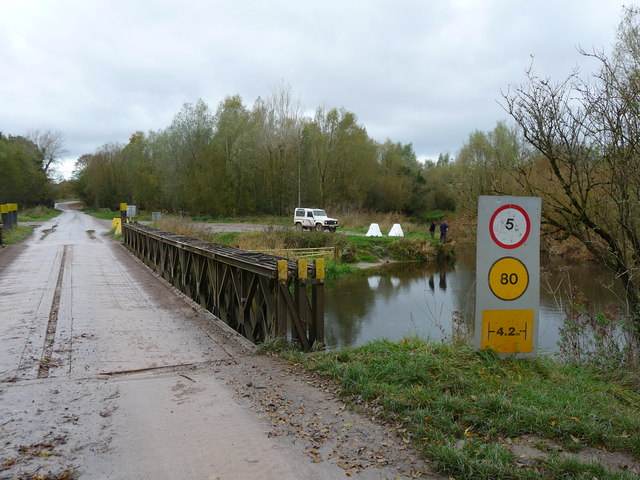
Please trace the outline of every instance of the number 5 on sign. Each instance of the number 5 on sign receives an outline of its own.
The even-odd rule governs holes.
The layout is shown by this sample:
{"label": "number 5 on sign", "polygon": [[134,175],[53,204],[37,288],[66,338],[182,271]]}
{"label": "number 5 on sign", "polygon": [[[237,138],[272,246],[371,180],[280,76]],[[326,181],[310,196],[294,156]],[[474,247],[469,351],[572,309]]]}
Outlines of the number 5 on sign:
{"label": "number 5 on sign", "polygon": [[521,206],[514,204],[508,204],[497,209],[494,213],[490,221],[490,232],[494,242],[502,248],[513,249],[518,247],[525,243],[529,235],[531,227],[531,222],[528,214]]}

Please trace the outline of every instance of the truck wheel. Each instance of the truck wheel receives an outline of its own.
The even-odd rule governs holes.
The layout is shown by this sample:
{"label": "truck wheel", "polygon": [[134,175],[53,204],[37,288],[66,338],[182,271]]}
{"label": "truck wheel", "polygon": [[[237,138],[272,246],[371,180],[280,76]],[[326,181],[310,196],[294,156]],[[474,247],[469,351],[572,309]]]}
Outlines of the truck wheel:
{"label": "truck wheel", "polygon": [[301,232],[304,230],[303,225],[299,222],[298,221],[295,225],[296,229]]}
{"label": "truck wheel", "polygon": [[323,231],[323,227],[322,224],[318,223],[315,227],[316,231],[321,232]]}

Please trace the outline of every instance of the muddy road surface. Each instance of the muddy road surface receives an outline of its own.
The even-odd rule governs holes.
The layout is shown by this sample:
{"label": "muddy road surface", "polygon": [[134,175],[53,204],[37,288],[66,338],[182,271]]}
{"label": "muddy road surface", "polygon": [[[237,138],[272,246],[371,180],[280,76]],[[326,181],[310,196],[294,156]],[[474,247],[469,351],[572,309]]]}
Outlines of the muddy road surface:
{"label": "muddy road surface", "polygon": [[0,479],[64,478],[101,479],[337,479],[341,478],[382,479],[429,478],[429,469],[391,427],[378,424],[345,408],[329,385],[275,358],[254,354],[253,349],[213,317],[167,285],[106,234],[106,223],[71,209],[40,227],[24,245],[0,250]]}

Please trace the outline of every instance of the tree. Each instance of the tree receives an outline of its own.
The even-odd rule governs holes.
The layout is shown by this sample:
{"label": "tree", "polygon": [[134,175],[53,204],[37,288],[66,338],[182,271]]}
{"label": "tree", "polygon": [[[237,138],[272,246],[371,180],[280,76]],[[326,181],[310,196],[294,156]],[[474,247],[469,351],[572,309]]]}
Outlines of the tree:
{"label": "tree", "polygon": [[256,128],[257,156],[256,170],[263,183],[263,190],[259,197],[264,201],[263,210],[269,213],[284,214],[290,212],[294,207],[301,188],[301,143],[302,117],[301,108],[298,101],[294,99],[290,86],[284,85],[274,91],[267,101],[257,99],[252,113]]}
{"label": "tree", "polygon": [[213,194],[211,186],[205,182],[205,177],[197,174],[208,161],[209,149],[214,133],[214,120],[207,104],[201,99],[194,103],[185,103],[168,128],[159,134],[152,137],[156,144],[152,149],[153,155],[159,169],[162,173],[163,193],[169,203],[170,209],[174,211],[185,210],[195,213],[203,213],[202,206],[207,195]]}
{"label": "tree", "polygon": [[640,14],[637,9],[625,9],[622,21],[618,29],[618,42],[611,56],[601,52],[579,52],[599,63],[599,69],[588,79],[582,79],[577,71],[564,80],[556,83],[536,76],[529,70],[526,83],[503,94],[505,108],[519,126],[525,138],[540,153],[531,155],[518,165],[516,179],[527,192],[543,197],[543,216],[545,223],[564,237],[572,236],[581,241],[592,254],[615,273],[623,284],[631,314],[629,324],[636,339],[640,340],[640,204],[640,68],[639,32]]}
{"label": "tree", "polygon": [[68,153],[64,146],[64,137],[62,132],[49,130],[42,132],[38,130],[28,132],[27,137],[36,147],[39,152],[43,170],[46,175],[51,176],[54,168],[59,163],[63,156]]}
{"label": "tree", "polygon": [[343,109],[330,109],[318,108],[313,119],[308,119],[303,127],[304,158],[309,172],[305,187],[314,204],[318,203],[323,206],[342,203],[361,207],[369,190],[377,170],[375,145],[368,136],[364,127],[358,124],[356,115]]}
{"label": "tree", "polygon": [[32,141],[20,136],[13,136],[5,137],[0,133],[0,203],[16,203],[22,206],[53,205],[52,191],[46,175],[42,169],[39,153]]}
{"label": "tree", "polygon": [[255,186],[256,180],[254,158],[256,147],[254,139],[254,124],[251,114],[244,105],[240,96],[237,95],[225,98],[220,104],[214,118],[216,128],[212,143],[214,155],[220,158],[220,162],[224,167],[224,175],[226,179],[224,188],[225,194],[227,213],[241,214],[254,213],[256,206]]}
{"label": "tree", "polygon": [[88,205],[96,208],[106,207],[116,211],[120,202],[129,197],[129,193],[126,189],[126,184],[123,180],[127,173],[124,167],[122,151],[124,147],[115,143],[102,145],[94,154],[81,156],[76,162],[76,168],[77,190],[83,201]]}
{"label": "tree", "polygon": [[388,140],[377,147],[378,165],[378,174],[374,186],[369,193],[368,206],[376,210],[387,211],[407,211],[413,199],[411,193],[415,182],[422,178],[419,174],[420,168],[411,144],[404,145]]}
{"label": "tree", "polygon": [[140,208],[149,209],[158,209],[161,204],[159,178],[160,177],[157,166],[153,161],[149,145],[149,140],[140,130],[131,135],[129,142],[122,150],[123,172],[123,176],[121,180],[126,185],[126,196],[121,201],[132,202]]}
{"label": "tree", "polygon": [[493,130],[486,133],[476,130],[469,137],[468,141],[461,149],[455,161],[456,173],[456,181],[460,206],[474,213],[477,209],[477,198],[481,195],[501,195],[514,193],[514,186],[509,173],[522,157],[524,147],[515,130],[508,128],[504,122],[499,122]]}

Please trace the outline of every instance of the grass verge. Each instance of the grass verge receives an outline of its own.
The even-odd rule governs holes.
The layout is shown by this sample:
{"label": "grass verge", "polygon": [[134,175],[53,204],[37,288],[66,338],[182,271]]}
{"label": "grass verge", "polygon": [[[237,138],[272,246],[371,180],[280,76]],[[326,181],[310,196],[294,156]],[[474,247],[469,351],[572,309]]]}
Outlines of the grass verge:
{"label": "grass verge", "polygon": [[115,240],[121,243],[124,243],[124,236],[121,234],[116,234],[116,228],[114,227],[109,230],[109,236]]}
{"label": "grass verge", "polygon": [[[636,459],[640,458],[640,399],[638,387],[607,380],[588,369],[558,363],[546,357],[523,361],[510,359],[501,360],[491,351],[475,352],[468,348],[426,342],[416,339],[406,339],[400,342],[378,341],[362,347],[305,357],[305,367],[329,378],[339,386],[340,395],[353,405],[382,420],[397,426],[398,432],[435,463],[440,472],[458,479],[517,479],[594,478],[629,479],[638,477],[629,473],[608,471],[602,464],[579,462],[556,455],[548,455],[523,463],[510,446],[524,436],[539,437],[562,446],[565,451],[575,452],[587,447],[608,451],[624,452]],[[539,441],[539,448],[544,449],[545,441]]]}
{"label": "grass verge", "polygon": [[81,211],[90,215],[100,219],[107,220],[111,220],[114,218],[120,218],[120,211],[113,211],[107,208],[94,209],[90,208],[85,208]]}
{"label": "grass verge", "polygon": [[10,230],[3,230],[3,243],[6,245],[10,245],[18,243],[24,240],[32,234],[35,228],[28,226],[17,226]]}
{"label": "grass verge", "polygon": [[18,222],[43,222],[55,217],[62,213],[60,210],[53,209],[45,206],[38,206],[18,211]]}

